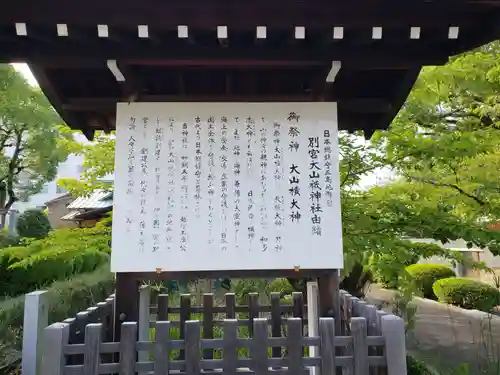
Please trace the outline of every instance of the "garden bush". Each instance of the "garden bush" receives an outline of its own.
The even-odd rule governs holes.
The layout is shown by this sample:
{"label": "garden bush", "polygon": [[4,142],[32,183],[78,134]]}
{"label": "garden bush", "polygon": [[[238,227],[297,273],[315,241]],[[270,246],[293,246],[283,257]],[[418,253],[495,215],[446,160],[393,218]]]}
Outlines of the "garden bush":
{"label": "garden bush", "polygon": [[286,278],[277,278],[268,284],[266,292],[270,293],[273,292],[279,292],[282,297],[286,296],[287,295],[291,295],[295,290]]}
{"label": "garden bush", "polygon": [[0,295],[14,296],[25,293],[52,283],[57,280],[64,280],[74,275],[90,272],[108,261],[111,250],[109,244],[111,237],[111,228],[104,225],[99,225],[94,228],[76,229],[60,229],[50,232],[46,238],[27,241],[25,246],[17,246],[8,248],[0,252]]}
{"label": "garden bush", "polygon": [[407,375],[433,375],[432,373],[425,364],[424,362],[413,357],[408,355],[406,359],[407,361]]}
{"label": "garden bush", "polygon": [[20,215],[16,224],[16,228],[18,233],[20,237],[33,238],[39,239],[47,236],[51,229],[50,223],[46,214],[42,210],[30,209],[32,210],[27,210]]}
{"label": "garden bush", "polygon": [[[68,280],[55,282],[48,288],[49,314],[49,323],[60,321],[73,316],[78,312],[86,309],[106,299],[114,290],[114,276],[109,270],[109,264],[105,264],[91,273],[76,276]],[[0,373],[6,373],[5,369],[11,369],[19,361],[21,353],[24,300],[24,295],[9,299],[0,302]]]}
{"label": "garden bush", "polygon": [[12,246],[19,245],[20,243],[19,237],[8,232],[9,231],[5,228],[2,230],[0,230],[0,249],[1,249]]}
{"label": "garden bush", "polygon": [[480,281],[466,278],[445,278],[435,282],[433,286],[433,290],[439,301],[468,309],[475,309],[486,312],[490,312],[492,308],[500,304],[500,291],[491,285]]}
{"label": "garden bush", "polygon": [[406,270],[411,277],[414,281],[416,286],[422,293],[424,298],[434,299],[435,301],[436,297],[433,291],[433,284],[438,280],[445,278],[454,277],[455,275],[454,271],[450,268],[444,265],[438,264],[415,264],[407,267],[406,266]]}

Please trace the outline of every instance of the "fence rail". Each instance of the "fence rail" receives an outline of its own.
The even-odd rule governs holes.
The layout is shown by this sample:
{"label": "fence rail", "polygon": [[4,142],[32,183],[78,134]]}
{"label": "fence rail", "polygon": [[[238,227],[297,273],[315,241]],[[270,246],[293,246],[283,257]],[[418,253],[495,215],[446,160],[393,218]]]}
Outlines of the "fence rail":
{"label": "fence rail", "polygon": [[[176,352],[171,354],[169,369],[187,372],[185,365],[191,340],[188,335],[193,326],[198,326],[200,342],[197,346],[202,354],[199,368],[210,372],[214,363],[219,363],[217,370],[225,372],[220,347],[235,328],[242,337],[231,338],[232,345],[242,350],[250,351],[251,358],[237,358],[236,365],[253,372],[254,350],[251,343],[260,340],[256,330],[265,326],[269,334],[265,341],[268,346],[270,357],[266,362],[275,371],[297,373],[302,370],[292,371],[286,366],[289,350],[290,330],[300,323],[303,336],[298,342],[306,348],[304,355],[308,355],[301,360],[302,365],[310,368],[312,375],[325,374],[326,370],[319,373],[324,353],[320,351],[322,337],[327,337],[320,329],[321,324],[336,324],[333,333],[333,354],[337,369],[344,375],[365,375],[363,365],[359,364],[355,372],[354,365],[358,358],[368,357],[369,375],[406,375],[406,362],[404,324],[400,318],[382,311],[344,291],[340,291],[339,300],[341,315],[335,320],[318,320],[317,309],[317,288],[308,288],[308,307],[301,293],[293,293],[290,303],[281,301],[279,293],[271,293],[269,305],[260,305],[258,293],[249,293],[246,305],[237,305],[235,295],[231,293],[224,294],[223,305],[210,292],[197,299],[202,305],[193,307],[191,295],[185,294],[174,304],[170,295],[159,295],[152,304],[151,287],[141,287],[138,323],[124,323],[123,327],[136,326],[128,330],[136,330],[138,339],[135,345],[139,361],[133,366],[142,375],[155,370],[153,357],[157,350],[156,346],[167,322],[169,329],[169,348]],[[90,354],[83,349],[89,345],[88,335],[99,327],[100,373],[113,373],[120,364],[116,360],[122,344],[113,342],[114,294],[106,300],[56,325],[52,325],[50,331],[58,331],[53,327],[60,327],[60,340],[66,340],[61,353],[65,360],[64,374],[93,374],[84,370]],[[39,375],[39,365],[42,349],[49,346],[42,330],[49,324],[46,312],[49,307],[44,305],[43,291],[26,295],[27,301],[25,308],[25,322],[36,322],[33,329],[25,330],[23,347],[23,375]],[[357,334],[360,323],[366,336]],[[150,342],[156,333],[156,342]]]}
{"label": "fence rail", "polygon": [[[394,347],[394,340],[388,340],[386,336],[372,336],[367,334],[367,323],[364,317],[353,317],[350,324],[351,336],[337,336],[335,330],[335,322],[333,318],[319,318],[318,337],[303,337],[303,321],[299,318],[286,318],[287,337],[269,337],[268,323],[265,319],[257,318],[253,321],[253,333],[251,337],[239,337],[236,319],[225,319],[223,326],[223,337],[219,339],[205,339],[201,338],[202,322],[197,320],[185,322],[185,339],[175,339],[171,338],[172,324],[168,321],[158,321],[156,325],[155,341],[137,341],[138,324],[134,322],[123,323],[121,327],[121,342],[102,343],[103,327],[101,323],[86,325],[84,344],[69,344],[69,325],[65,323],[56,323],[46,328],[44,333],[44,358],[41,375],[92,375],[117,373],[124,375],[139,373],[152,373],[156,375],[167,375],[173,372],[186,375],[215,374],[226,374],[245,373],[266,374],[270,371],[293,375],[307,373],[310,366],[317,367],[322,375],[335,375],[338,369],[345,369],[347,373],[355,375],[370,375],[370,369],[381,367],[387,368],[388,375],[401,375],[406,373],[406,368],[401,368],[401,361],[393,361],[396,356],[405,355],[404,348]],[[395,316],[389,315],[382,318],[383,331],[392,335],[404,336],[404,322]],[[270,358],[269,353],[272,347],[285,347],[285,355],[278,358]],[[82,365],[68,365],[66,361],[74,355],[83,355],[85,359]],[[204,348],[218,352],[218,359],[205,359],[200,355]],[[102,359],[102,355],[119,353],[119,362],[105,363]],[[304,347],[319,347],[318,356],[310,357],[304,355]],[[385,355],[371,355],[368,347],[385,347]],[[186,357],[180,360],[172,359],[172,350],[183,349]],[[138,350],[150,353],[148,360],[136,361]],[[348,347],[351,354],[336,355],[338,349],[342,351]],[[241,356],[240,349],[249,349],[249,356]]]}

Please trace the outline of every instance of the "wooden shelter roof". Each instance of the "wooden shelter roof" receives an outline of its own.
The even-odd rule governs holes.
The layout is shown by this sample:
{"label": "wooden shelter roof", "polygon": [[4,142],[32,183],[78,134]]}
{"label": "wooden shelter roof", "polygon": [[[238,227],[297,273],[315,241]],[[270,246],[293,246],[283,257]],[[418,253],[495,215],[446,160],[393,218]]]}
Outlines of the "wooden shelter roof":
{"label": "wooden shelter roof", "polygon": [[344,129],[363,129],[368,136],[376,129],[387,127],[405,100],[422,66],[444,64],[449,56],[474,48],[499,37],[500,0],[231,0],[15,0],[4,3],[0,12],[0,62],[27,62],[43,90],[56,109],[71,127],[81,129],[90,139],[96,129],[110,130],[114,128],[115,104],[119,101],[336,101],[339,105],[339,126]]}

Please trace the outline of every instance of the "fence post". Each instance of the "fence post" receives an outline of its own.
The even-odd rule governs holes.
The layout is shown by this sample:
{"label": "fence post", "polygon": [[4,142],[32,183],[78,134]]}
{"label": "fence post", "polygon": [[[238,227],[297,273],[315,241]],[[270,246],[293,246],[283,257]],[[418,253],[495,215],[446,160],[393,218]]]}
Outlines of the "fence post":
{"label": "fence post", "polygon": [[[138,333],[138,340],[144,342],[149,341],[149,334],[150,326],[149,328],[150,313],[151,287],[148,285],[141,285],[139,293],[139,310]],[[139,361],[147,361],[149,358],[149,351],[139,351],[138,356]]]}
{"label": "fence post", "polygon": [[[307,282],[307,322],[308,326],[307,335],[309,337],[319,337],[318,326],[318,285],[316,281],[313,282]],[[316,357],[318,353],[318,347],[312,345],[309,349],[309,357]],[[310,375],[316,375],[318,372],[318,366],[309,366]]]}
{"label": "fence post", "polygon": [[69,340],[69,325],[64,323],[56,323],[49,326],[44,329],[43,337],[41,369],[41,375],[64,375],[64,368],[66,364],[63,349],[64,345],[67,345]]}
{"label": "fence post", "polygon": [[385,350],[387,365],[387,371],[388,375],[406,375],[407,373],[406,355],[405,336],[405,327],[404,320],[401,318],[391,314],[391,315],[382,316],[381,321],[381,330],[385,340]]}
{"label": "fence post", "polygon": [[42,339],[43,331],[48,325],[48,296],[46,291],[35,291],[25,295],[23,333],[22,366],[22,375],[35,375],[39,373],[42,347]]}
{"label": "fence post", "polygon": [[253,370],[255,374],[266,374],[269,372],[268,369],[268,323],[266,318],[255,318],[253,321],[253,333],[251,337],[250,346],[250,354],[253,360],[254,364]]}
{"label": "fence post", "polygon": [[321,375],[334,375],[337,373],[336,360],[335,335],[335,323],[334,318],[320,318],[319,321],[320,352],[321,370]]}
{"label": "fence post", "polygon": [[[213,339],[214,331],[214,293],[205,293],[203,296],[203,339]],[[214,353],[213,349],[205,349],[203,357],[205,359],[213,359],[213,355]]]}
{"label": "fence post", "polygon": [[[272,337],[281,337],[281,328],[282,324],[280,300],[282,295],[278,292],[271,292],[270,296],[271,300],[271,333]],[[272,353],[271,357],[276,358],[281,358],[282,354],[282,350],[281,346],[272,348]],[[280,368],[276,366],[272,368]]]}
{"label": "fence post", "polygon": [[185,353],[185,375],[197,375],[202,373],[201,369],[200,356],[200,334],[201,322],[197,320],[190,320],[185,323],[185,339],[184,343]]}
{"label": "fence post", "polygon": [[353,317],[351,320],[351,332],[353,339],[353,353],[354,375],[368,375],[369,372],[368,359],[367,331],[366,320],[364,317]]}

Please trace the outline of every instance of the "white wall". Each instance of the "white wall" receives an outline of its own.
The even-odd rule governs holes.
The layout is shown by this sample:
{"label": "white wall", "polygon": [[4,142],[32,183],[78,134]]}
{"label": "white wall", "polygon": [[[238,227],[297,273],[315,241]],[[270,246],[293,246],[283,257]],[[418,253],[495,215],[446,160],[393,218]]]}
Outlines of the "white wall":
{"label": "white wall", "polygon": [[488,250],[486,248],[484,252],[480,254],[480,260],[484,262],[488,266],[492,268],[500,268],[500,256],[495,256]]}
{"label": "white wall", "polygon": [[[63,190],[58,192],[57,181],[62,178],[70,178],[79,179],[82,172],[82,165],[84,160],[82,156],[74,155],[70,155],[67,160],[59,165],[56,178],[52,181],[45,184],[44,188],[41,192],[30,197],[27,202],[16,202],[11,208],[22,212],[28,209],[44,206],[45,202],[46,202],[64,194]],[[90,143],[83,134],[75,134],[75,140],[86,145]],[[114,175],[110,175],[103,178],[105,180],[114,180]]]}
{"label": "white wall", "polygon": [[44,188],[41,192],[30,197],[27,202],[17,201],[11,208],[22,212],[28,209],[43,206],[46,202],[64,194],[64,191],[58,192],[56,181],[61,178],[72,178],[79,179],[83,162],[83,157],[75,155],[70,155],[67,160],[59,165],[58,172],[56,179],[45,184]]}

